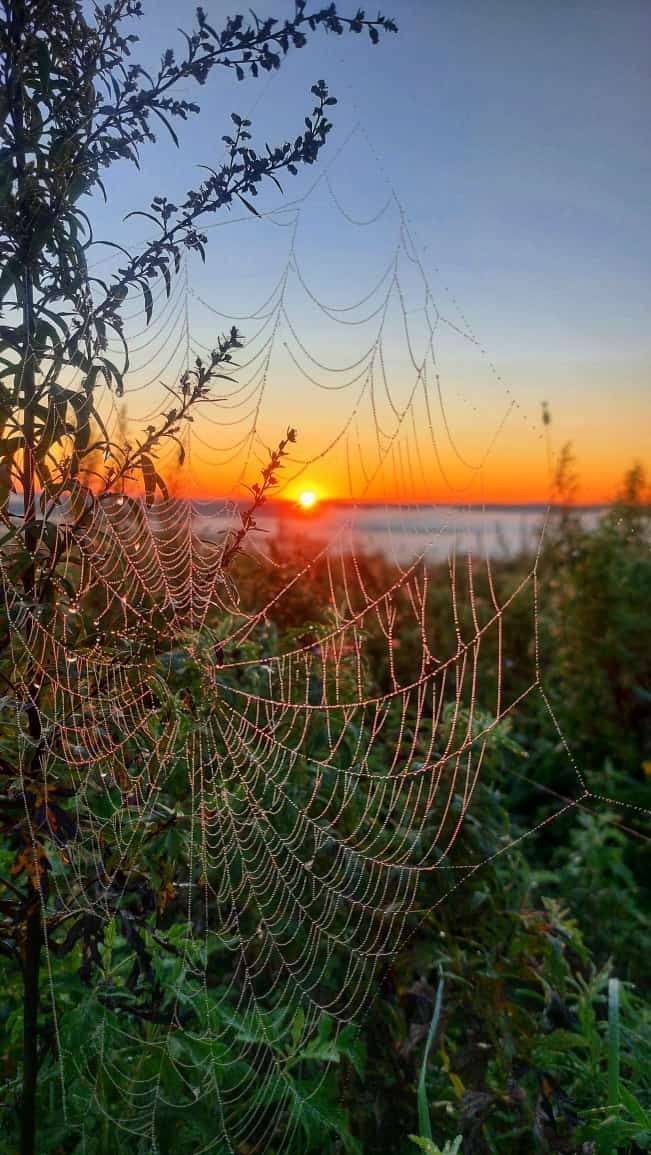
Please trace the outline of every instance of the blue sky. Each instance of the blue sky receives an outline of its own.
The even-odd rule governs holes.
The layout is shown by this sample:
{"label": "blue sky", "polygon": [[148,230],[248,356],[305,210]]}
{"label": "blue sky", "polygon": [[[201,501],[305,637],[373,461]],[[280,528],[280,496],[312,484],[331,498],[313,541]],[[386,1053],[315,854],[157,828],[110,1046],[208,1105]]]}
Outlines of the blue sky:
{"label": "blue sky", "polygon": [[[350,35],[339,38],[316,33],[307,47],[289,58],[278,75],[237,85],[227,73],[198,91],[203,114],[184,129],[182,158],[166,140],[144,154],[144,175],[122,168],[113,181],[111,212],[97,215],[110,232],[122,214],[161,190],[177,198],[195,179],[193,165],[218,160],[229,111],[251,112],[256,135],[274,142],[299,131],[311,82],[323,76],[339,100],[329,149],[333,155],[355,123],[362,123],[369,144],[359,133],[329,173],[338,196],[353,216],[368,217],[386,200],[388,178],[398,194],[434,289],[449,289],[532,423],[543,397],[551,403],[556,441],[572,439],[587,471],[596,477],[606,450],[623,461],[644,455],[651,413],[649,398],[651,268],[651,138],[649,133],[651,9],[647,3],[550,2],[542,4],[512,0],[388,0],[381,10],[399,21],[399,36],[385,36],[377,49]],[[277,271],[281,241],[254,223],[211,231],[211,252],[206,270],[192,268],[193,284],[203,295],[216,300],[224,277],[258,302]],[[153,63],[162,47],[177,43],[177,25],[190,25],[194,6],[179,0],[155,0],[140,23],[143,57]],[[342,283],[330,270],[334,252],[349,242],[327,221],[307,229],[302,253],[323,295],[341,299]],[[385,232],[368,229],[354,251],[361,296],[366,270],[382,268],[381,239],[392,230],[388,219]],[[204,7],[215,25],[238,6],[209,0]],[[285,16],[292,6],[284,0],[257,5],[258,14]],[[142,235],[142,224],[119,226],[127,238]],[[307,186],[300,177],[287,189],[291,196]],[[264,205],[279,204],[279,197],[269,189]]]}

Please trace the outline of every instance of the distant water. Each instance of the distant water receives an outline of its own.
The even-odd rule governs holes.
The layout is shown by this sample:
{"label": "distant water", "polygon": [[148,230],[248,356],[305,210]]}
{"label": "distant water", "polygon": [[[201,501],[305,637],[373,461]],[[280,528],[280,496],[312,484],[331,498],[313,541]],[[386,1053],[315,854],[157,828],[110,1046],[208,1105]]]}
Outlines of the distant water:
{"label": "distant water", "polygon": [[[370,504],[360,505],[324,501],[314,510],[307,513],[285,502],[271,502],[256,515],[260,532],[250,535],[246,546],[265,553],[272,542],[290,547],[308,544],[315,550],[325,546],[334,552],[352,552],[383,555],[388,559],[404,564],[421,555],[429,562],[443,561],[454,554],[508,558],[536,553],[547,521],[559,516],[543,505],[513,506],[501,505],[462,507],[422,504],[406,506]],[[193,502],[195,531],[205,540],[218,539],[225,530],[240,526],[239,512],[248,503],[211,500]],[[587,530],[597,525],[607,506],[574,509]],[[19,516],[18,498],[10,499],[10,511],[15,518]]]}
{"label": "distant water", "polygon": [[[326,545],[331,549],[384,555],[387,559],[405,563],[422,554],[431,562],[444,560],[453,554],[506,558],[536,552],[548,514],[545,506],[499,506],[462,508],[438,505],[387,506],[371,505],[356,507],[348,504],[324,503],[316,510],[307,514],[277,502],[259,513],[258,524],[263,531],[250,540],[264,553],[274,538],[281,544],[294,545],[310,542],[313,546]],[[203,537],[210,538],[238,522],[236,505],[229,510],[215,502],[199,503],[197,529]],[[592,507],[578,511],[587,530],[597,525],[604,509]]]}

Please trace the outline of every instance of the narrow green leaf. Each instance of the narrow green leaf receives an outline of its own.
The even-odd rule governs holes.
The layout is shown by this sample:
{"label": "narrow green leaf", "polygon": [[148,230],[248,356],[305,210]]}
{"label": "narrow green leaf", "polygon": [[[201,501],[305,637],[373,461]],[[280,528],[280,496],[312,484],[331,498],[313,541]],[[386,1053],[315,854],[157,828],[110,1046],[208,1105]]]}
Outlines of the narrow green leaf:
{"label": "narrow green leaf", "polygon": [[620,995],[620,986],[618,978],[610,978],[608,985],[608,1105],[613,1106],[620,1103],[620,1017],[619,1013]]}
{"label": "narrow green leaf", "polygon": [[436,992],[434,1008],[425,1046],[418,1085],[418,1114],[421,1137],[429,1140],[433,1139],[427,1096],[426,1078],[427,1074],[427,1067],[430,1049],[437,1030],[440,1018],[444,985],[442,972],[439,967],[439,980]]}

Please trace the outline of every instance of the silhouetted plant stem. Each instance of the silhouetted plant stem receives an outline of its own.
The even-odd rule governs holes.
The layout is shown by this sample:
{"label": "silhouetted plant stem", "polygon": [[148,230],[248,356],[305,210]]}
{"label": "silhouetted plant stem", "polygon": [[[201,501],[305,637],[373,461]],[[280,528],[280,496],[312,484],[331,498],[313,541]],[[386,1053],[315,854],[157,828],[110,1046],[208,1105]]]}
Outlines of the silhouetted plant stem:
{"label": "silhouetted plant stem", "polygon": [[[21,1121],[21,1155],[36,1155],[36,1109],[38,1062],[39,969],[42,943],[41,900],[38,884],[30,878],[28,882],[22,954],[23,1004],[23,1063],[20,1111]],[[26,255],[23,275],[22,300],[23,350],[21,372],[23,424],[23,459],[22,463],[24,540],[30,558],[23,575],[23,585],[27,596],[33,599],[36,589],[35,551],[37,539],[35,483],[35,435],[33,406],[35,395],[33,277]],[[25,4],[16,4],[13,11],[12,36],[16,51],[16,72],[11,76],[10,101],[16,144],[16,163],[19,203],[25,204],[26,156],[23,85],[20,74],[20,50],[26,15]],[[41,735],[40,718],[35,704],[35,690],[29,687],[28,726],[38,757]],[[34,879],[38,880],[40,865],[34,857]]]}
{"label": "silhouetted plant stem", "polygon": [[23,1068],[21,1110],[21,1155],[36,1155],[36,1100],[38,1069],[38,1017],[40,996],[39,983],[39,971],[42,943],[41,904],[39,891],[30,882],[28,890],[29,898],[25,926],[25,935],[22,971],[23,977]]}

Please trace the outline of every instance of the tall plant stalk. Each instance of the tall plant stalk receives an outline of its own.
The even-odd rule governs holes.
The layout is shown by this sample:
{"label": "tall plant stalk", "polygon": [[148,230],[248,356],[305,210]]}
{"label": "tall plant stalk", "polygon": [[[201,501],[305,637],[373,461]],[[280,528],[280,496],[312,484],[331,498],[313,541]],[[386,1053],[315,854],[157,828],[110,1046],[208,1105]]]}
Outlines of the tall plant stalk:
{"label": "tall plant stalk", "polygon": [[[108,493],[129,485],[143,489],[148,506],[167,489],[156,468],[156,453],[177,436],[197,405],[208,400],[215,380],[224,376],[239,341],[237,331],[218,339],[211,354],[183,374],[166,413],[126,447],[112,443],[96,407],[96,391],[103,385],[121,396],[130,361],[123,312],[126,300],[141,292],[148,323],[153,313],[153,288],[163,281],[168,297],[185,251],[204,253],[203,220],[239,200],[249,208],[261,185],[314,163],[330,132],[329,109],[335,102],[322,81],[313,87],[314,107],[294,142],[253,151],[249,122],[232,113],[225,160],[176,204],[158,195],[143,215],[156,234],[136,257],[111,241],[124,260],[108,281],[91,276],[87,258],[94,241],[90,221],[78,201],[105,189],[102,178],[113,164],[137,163],[142,150],[156,141],[152,126],[162,123],[178,144],[174,123],[198,113],[199,106],[174,93],[191,82],[203,85],[213,70],[229,71],[240,79],[277,68],[288,51],[302,47],[314,30],[367,32],[373,42],[394,24],[384,18],[340,17],[334,4],[309,10],[305,0],[295,0],[293,17],[283,22],[232,17],[219,32],[210,26],[201,7],[180,55],[168,49],[153,77],[132,61],[133,24],[142,14],[142,0],[114,0],[91,6],[80,0],[0,0],[0,319],[0,518],[4,531],[0,543],[11,586],[32,616],[52,611],[58,598],[75,600],[74,591],[57,592],[57,571],[74,562],[75,530]],[[2,607],[0,611],[0,676],[11,691],[7,708],[25,719],[14,751],[0,761],[0,832],[14,855],[11,883],[3,884],[1,952],[19,966],[23,985],[23,1057],[20,1101],[21,1155],[36,1154],[39,1039],[39,978],[44,948],[66,955],[81,943],[88,969],[97,952],[93,936],[103,933],[99,920],[84,920],[83,912],[57,914],[48,903],[50,861],[76,823],[56,801],[74,796],[77,785],[65,772],[45,779],[46,737],[49,757],[54,751],[40,719],[48,696],[35,657]],[[238,552],[272,476],[271,466],[240,533],[228,545],[225,564]],[[105,466],[91,489],[85,467],[100,452]],[[9,507],[10,493],[21,494],[22,518],[17,519]],[[76,388],[65,387],[60,378],[74,370],[79,376]],[[108,355],[111,342],[123,348],[120,359]],[[54,511],[64,532],[50,533]],[[20,644],[3,646],[12,635]]]}
{"label": "tall plant stalk", "polygon": [[[38,881],[39,866],[33,845],[25,845],[25,853],[33,856],[33,869],[28,878],[22,937],[21,966],[23,989],[23,1044],[22,1087],[20,1109],[21,1155],[35,1155],[39,1036],[38,1023],[40,996],[39,975],[42,945],[42,922],[41,897]],[[35,428],[34,411],[36,373],[34,361],[34,296],[32,271],[26,251],[23,256],[22,313],[23,345],[20,370],[22,399],[22,466],[23,527],[24,543],[30,558],[23,575],[23,585],[26,597],[33,601],[36,596],[35,552],[37,535],[36,516]],[[17,203],[21,206],[21,231],[25,239],[30,234],[29,221],[25,219],[27,203],[24,89],[20,71],[22,42],[27,12],[24,2],[15,4],[12,15],[11,38],[13,42],[15,66],[11,73],[9,96],[15,143]],[[36,687],[32,684],[27,686],[28,702],[28,727],[31,743],[30,762],[37,760],[41,739],[41,723],[36,701]],[[25,830],[28,837],[33,827],[29,794],[24,793],[27,820]]]}

